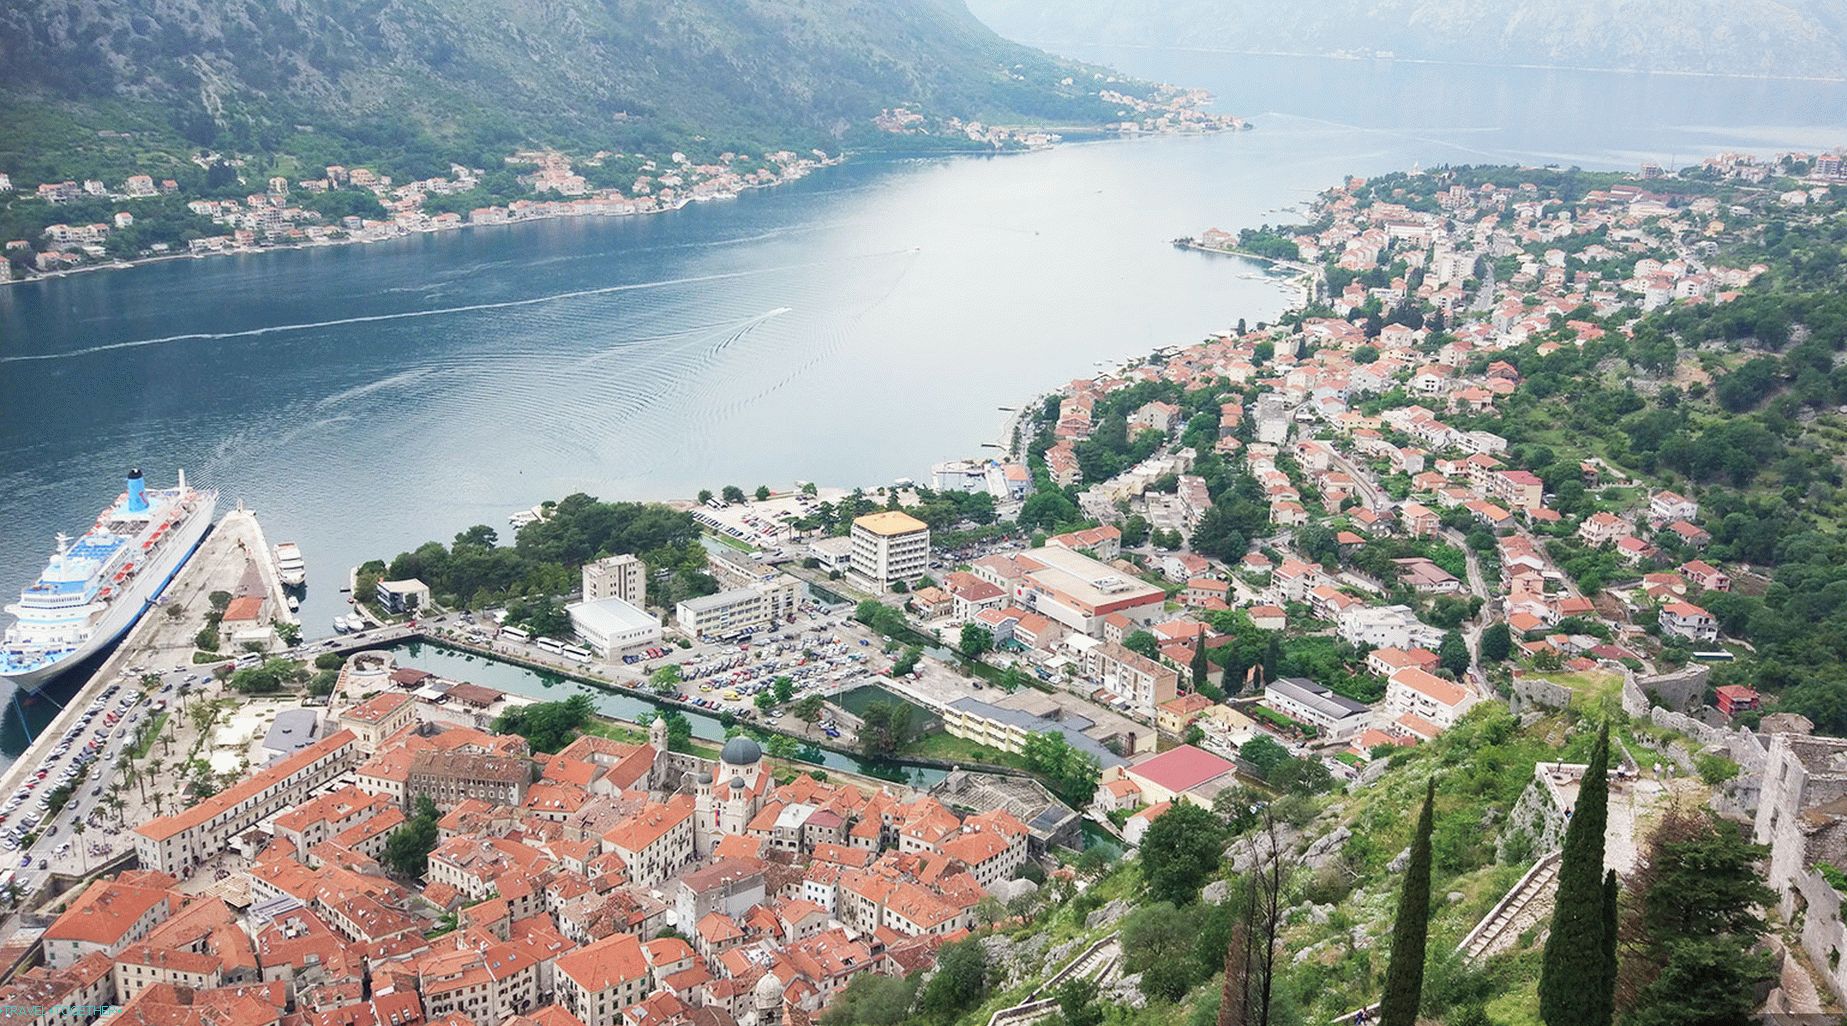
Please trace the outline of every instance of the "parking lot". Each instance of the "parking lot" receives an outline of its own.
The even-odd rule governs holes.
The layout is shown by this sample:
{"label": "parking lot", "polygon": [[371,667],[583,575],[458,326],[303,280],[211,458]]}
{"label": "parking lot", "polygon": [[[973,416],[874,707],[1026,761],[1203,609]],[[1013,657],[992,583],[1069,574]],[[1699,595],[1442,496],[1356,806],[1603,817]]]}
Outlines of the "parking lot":
{"label": "parking lot", "polygon": [[[732,642],[697,642],[683,648],[674,640],[624,652],[614,660],[579,659],[537,643],[539,639],[519,640],[498,632],[490,617],[461,614],[427,619],[423,628],[440,637],[445,635],[529,662],[607,679],[709,711],[846,743],[853,740],[828,720],[809,726],[781,709],[761,710],[756,704],[759,693],[774,694],[777,678],[789,678],[791,704],[809,694],[829,696],[858,686],[890,669],[891,657],[884,653],[884,640],[851,619],[849,610],[806,601],[795,620]],[[678,678],[660,671],[677,666]]]}
{"label": "parking lot", "polygon": [[[5,853],[10,880],[22,892],[32,891],[49,871],[76,874],[133,844],[118,828],[120,821],[135,822],[141,818],[133,800],[134,788],[119,788],[117,773],[147,719],[163,710],[203,674],[177,670],[145,674],[159,681],[155,685],[143,685],[144,668],[136,666],[106,685],[78,712],[75,723],[59,736],[40,740],[48,746],[38,766],[0,805],[0,850]],[[53,811],[54,797],[62,789],[69,789],[62,805]]]}

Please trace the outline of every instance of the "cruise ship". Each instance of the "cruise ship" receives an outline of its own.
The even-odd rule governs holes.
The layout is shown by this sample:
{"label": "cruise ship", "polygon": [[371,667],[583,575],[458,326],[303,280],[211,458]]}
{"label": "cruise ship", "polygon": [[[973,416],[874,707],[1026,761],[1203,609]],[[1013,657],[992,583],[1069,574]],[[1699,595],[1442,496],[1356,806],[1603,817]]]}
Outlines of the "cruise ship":
{"label": "cruise ship", "polygon": [[139,469],[129,472],[125,490],[79,539],[58,534],[56,551],[36,580],[21,591],[19,600],[4,608],[15,619],[0,640],[0,679],[34,692],[59,674],[117,640],[145,613],[196,549],[212,523],[218,493],[189,488],[180,470],[176,487],[149,490]]}

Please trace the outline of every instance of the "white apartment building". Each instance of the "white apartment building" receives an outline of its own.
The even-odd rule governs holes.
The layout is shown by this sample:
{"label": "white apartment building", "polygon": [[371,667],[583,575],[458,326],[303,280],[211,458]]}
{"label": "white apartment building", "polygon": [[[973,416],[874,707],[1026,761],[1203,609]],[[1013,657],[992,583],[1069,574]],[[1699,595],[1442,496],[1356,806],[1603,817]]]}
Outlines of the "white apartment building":
{"label": "white apartment building", "polygon": [[1355,605],[1341,612],[1337,619],[1337,630],[1340,637],[1351,644],[1407,650],[1419,647],[1435,650],[1442,641],[1443,631],[1422,622],[1407,605],[1377,606]]}
{"label": "white apartment building", "polygon": [[800,600],[800,584],[795,578],[779,574],[774,580],[756,583],[682,601],[676,605],[676,621],[681,631],[698,640],[720,639],[727,640],[774,627],[794,615]]}
{"label": "white apartment building", "polygon": [[620,554],[585,564],[581,570],[583,602],[594,602],[615,597],[635,607],[646,607],[646,566],[638,557],[632,554]]}
{"label": "white apartment building", "polygon": [[892,510],[862,516],[854,520],[849,536],[852,541],[849,576],[856,584],[883,594],[896,581],[908,582],[922,576],[928,569],[930,550],[930,532],[925,523],[901,511]]}
{"label": "white apartment building", "polygon": [[1394,717],[1406,714],[1413,715],[1441,729],[1451,728],[1479,697],[1475,693],[1456,683],[1442,679],[1418,667],[1405,667],[1395,672],[1389,679],[1384,699],[1385,707]]}

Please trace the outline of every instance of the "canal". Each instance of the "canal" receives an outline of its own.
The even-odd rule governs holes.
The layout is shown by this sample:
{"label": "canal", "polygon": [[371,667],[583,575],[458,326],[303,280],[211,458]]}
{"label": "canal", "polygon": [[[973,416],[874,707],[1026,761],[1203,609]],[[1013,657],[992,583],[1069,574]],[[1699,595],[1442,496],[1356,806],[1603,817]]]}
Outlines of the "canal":
{"label": "canal", "polygon": [[[564,676],[425,641],[409,641],[387,648],[400,664],[427,671],[448,679],[469,682],[541,701],[560,701],[580,693],[590,698],[601,716],[645,726],[660,712],[673,707],[628,693],[613,692]],[[819,766],[926,788],[942,780],[947,773],[940,768],[898,760],[871,760],[822,748]],[[696,739],[721,742],[728,736],[725,724],[717,716],[682,708]]]}

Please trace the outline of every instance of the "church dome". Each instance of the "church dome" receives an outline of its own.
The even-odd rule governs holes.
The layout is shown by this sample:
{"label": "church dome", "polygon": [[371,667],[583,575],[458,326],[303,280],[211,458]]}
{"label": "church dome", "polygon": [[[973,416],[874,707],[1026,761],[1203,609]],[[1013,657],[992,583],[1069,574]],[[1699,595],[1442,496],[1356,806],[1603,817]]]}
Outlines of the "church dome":
{"label": "church dome", "polygon": [[762,749],[756,741],[743,735],[732,738],[725,743],[721,752],[721,760],[726,764],[733,766],[745,766],[757,763],[762,757]]}
{"label": "church dome", "polygon": [[755,988],[755,997],[759,1007],[763,1007],[781,1002],[785,988],[781,980],[773,973],[765,973],[758,983]]}
{"label": "church dome", "polygon": [[702,785],[710,785],[713,781],[713,776],[709,771],[701,770],[697,776],[697,782]]}
{"label": "church dome", "polygon": [[729,785],[732,789],[740,791],[746,789],[746,783],[742,776],[735,776],[730,779]]}

